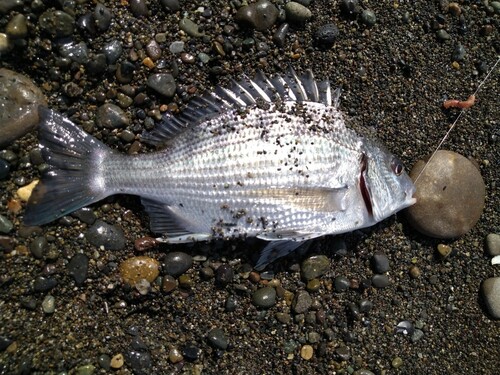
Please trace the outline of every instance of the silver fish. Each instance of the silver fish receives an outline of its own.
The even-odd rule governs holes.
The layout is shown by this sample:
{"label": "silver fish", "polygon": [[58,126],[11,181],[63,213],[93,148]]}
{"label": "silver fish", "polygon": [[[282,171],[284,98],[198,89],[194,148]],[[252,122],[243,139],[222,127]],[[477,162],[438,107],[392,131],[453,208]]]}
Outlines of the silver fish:
{"label": "silver fish", "polygon": [[310,71],[299,77],[291,68],[288,73],[270,78],[259,72],[254,79],[245,78],[228,88],[217,86],[215,90],[193,99],[178,117],[168,113],[152,132],[143,135],[143,140],[164,147],[162,151],[132,156],[122,155],[112,150],[61,115],[45,108],[40,108],[40,149],[49,168],[33,192],[24,216],[26,225],[42,225],[113,194],[138,194],[149,216],[152,232],[163,234],[162,241],[170,243],[183,243],[202,240],[256,237],[270,242],[263,252],[256,267],[261,268],[271,261],[292,251],[305,241],[324,235],[343,233],[370,226],[413,204],[415,188],[399,160],[380,146],[346,127],[343,115],[338,107],[340,89],[332,92],[328,81],[316,82]]}

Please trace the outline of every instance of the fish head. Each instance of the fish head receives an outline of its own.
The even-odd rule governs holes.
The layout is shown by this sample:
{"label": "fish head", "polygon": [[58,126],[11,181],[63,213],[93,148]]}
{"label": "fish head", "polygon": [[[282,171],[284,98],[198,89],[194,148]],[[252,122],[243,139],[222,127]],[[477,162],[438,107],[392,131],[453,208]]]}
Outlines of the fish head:
{"label": "fish head", "polygon": [[364,151],[361,159],[360,178],[360,188],[362,196],[368,211],[372,216],[374,221],[378,222],[405,208],[414,204],[416,200],[413,196],[416,189],[411,179],[405,171],[404,167],[400,160],[382,146],[372,141],[364,140]]}

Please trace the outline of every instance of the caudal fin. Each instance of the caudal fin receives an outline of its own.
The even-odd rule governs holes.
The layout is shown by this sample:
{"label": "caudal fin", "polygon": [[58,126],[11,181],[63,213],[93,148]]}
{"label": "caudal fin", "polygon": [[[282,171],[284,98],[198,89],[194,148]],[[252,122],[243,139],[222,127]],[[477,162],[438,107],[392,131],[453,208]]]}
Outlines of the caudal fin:
{"label": "caudal fin", "polygon": [[112,152],[108,147],[84,131],[62,115],[44,107],[39,107],[39,136],[42,155],[49,167],[33,191],[24,216],[24,223],[31,226],[45,224],[85,206],[100,200],[107,196],[103,178],[99,175],[100,167],[107,154]]}

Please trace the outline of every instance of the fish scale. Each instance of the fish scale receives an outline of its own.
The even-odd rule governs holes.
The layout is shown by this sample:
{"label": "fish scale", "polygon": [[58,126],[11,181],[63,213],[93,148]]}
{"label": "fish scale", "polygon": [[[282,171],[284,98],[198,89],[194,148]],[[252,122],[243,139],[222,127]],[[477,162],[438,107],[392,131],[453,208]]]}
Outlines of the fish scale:
{"label": "fish scale", "polygon": [[285,255],[304,242],[323,235],[342,233],[369,226],[414,203],[414,186],[397,159],[383,148],[346,127],[344,118],[338,107],[339,91],[331,92],[328,82],[316,82],[310,71],[301,78],[291,69],[285,76],[277,75],[270,79],[260,73],[252,80],[245,77],[228,88],[219,87],[193,100],[178,117],[168,113],[152,132],[143,134],[143,140],[164,148],[160,151],[142,155],[122,155],[112,150],[57,113],[44,108],[40,109],[40,145],[49,169],[33,192],[24,219],[28,225],[43,224],[110,195],[121,193],[138,195],[150,217],[151,230],[162,235],[159,240],[170,243],[182,243],[200,240],[242,238],[253,236],[269,241],[257,265],[261,267],[279,256]]}

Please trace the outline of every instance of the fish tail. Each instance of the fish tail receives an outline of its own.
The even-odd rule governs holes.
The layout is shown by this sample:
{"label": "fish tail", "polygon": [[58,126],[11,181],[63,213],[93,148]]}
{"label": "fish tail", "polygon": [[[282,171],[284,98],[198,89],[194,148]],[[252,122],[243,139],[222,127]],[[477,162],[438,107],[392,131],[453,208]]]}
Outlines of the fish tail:
{"label": "fish tail", "polygon": [[31,194],[24,217],[24,223],[29,226],[46,224],[78,209],[100,200],[108,196],[105,181],[101,174],[103,162],[112,150],[61,115],[45,107],[39,107],[39,136],[42,155],[48,167]]}

